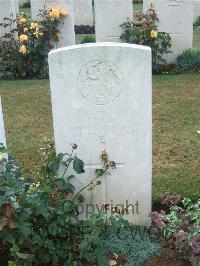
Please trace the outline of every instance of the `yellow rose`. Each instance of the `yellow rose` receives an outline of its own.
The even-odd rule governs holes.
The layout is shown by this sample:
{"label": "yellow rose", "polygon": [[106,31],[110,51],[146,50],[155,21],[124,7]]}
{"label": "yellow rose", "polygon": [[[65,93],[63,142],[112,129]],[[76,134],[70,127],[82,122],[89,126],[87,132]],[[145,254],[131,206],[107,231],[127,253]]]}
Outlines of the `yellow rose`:
{"label": "yellow rose", "polygon": [[60,13],[59,15],[59,10],[57,8],[53,8],[49,10],[49,16],[54,19],[59,19]]}
{"label": "yellow rose", "polygon": [[24,32],[27,32],[28,30],[27,26],[25,29],[24,27]]}
{"label": "yellow rose", "polygon": [[38,38],[43,35],[43,33],[38,31],[34,32],[33,35],[35,35],[36,38]]}
{"label": "yellow rose", "polygon": [[20,18],[19,20],[19,24],[23,24],[26,23],[26,19],[24,18]]}
{"label": "yellow rose", "polygon": [[21,45],[23,46],[20,46],[19,51],[20,53],[25,54],[26,54],[26,49],[25,45]]}
{"label": "yellow rose", "polygon": [[152,39],[153,38],[157,38],[157,33],[158,35],[157,31],[153,30],[151,30],[150,34]]}
{"label": "yellow rose", "polygon": [[4,158],[1,154],[0,157],[0,163],[4,161]]}
{"label": "yellow rose", "polygon": [[59,9],[60,16],[65,16],[65,17],[69,15],[69,13],[63,9]]}
{"label": "yellow rose", "polygon": [[24,34],[22,34],[22,36],[21,34],[19,38],[21,42],[24,42],[28,40],[28,36]]}
{"label": "yellow rose", "polygon": [[30,29],[34,29],[38,28],[38,23],[31,23],[31,25]]}

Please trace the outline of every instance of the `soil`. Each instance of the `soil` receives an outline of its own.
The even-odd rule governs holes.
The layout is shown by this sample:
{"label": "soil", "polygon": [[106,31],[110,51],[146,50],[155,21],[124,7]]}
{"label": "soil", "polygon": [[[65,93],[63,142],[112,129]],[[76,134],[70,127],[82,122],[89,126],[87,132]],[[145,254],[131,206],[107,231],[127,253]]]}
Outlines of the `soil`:
{"label": "soil", "polygon": [[159,256],[154,257],[144,264],[144,266],[190,266],[192,265],[188,262],[182,260],[178,258],[178,255],[176,251],[171,249],[163,248]]}

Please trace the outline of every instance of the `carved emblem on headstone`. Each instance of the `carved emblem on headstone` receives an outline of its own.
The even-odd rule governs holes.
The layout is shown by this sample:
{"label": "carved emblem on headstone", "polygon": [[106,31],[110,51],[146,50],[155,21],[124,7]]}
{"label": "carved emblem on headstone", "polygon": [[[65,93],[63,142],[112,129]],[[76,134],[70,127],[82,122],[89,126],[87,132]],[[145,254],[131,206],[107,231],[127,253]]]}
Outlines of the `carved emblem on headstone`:
{"label": "carved emblem on headstone", "polygon": [[168,0],[168,5],[171,6],[178,6],[182,4],[183,4],[183,0]]}
{"label": "carved emblem on headstone", "polygon": [[114,101],[119,97],[122,91],[123,85],[123,76],[120,70],[116,65],[111,62],[103,60],[96,60],[89,62],[85,65],[84,65],[80,71],[78,79],[78,85],[81,95],[89,102],[96,105],[103,105],[108,104]]}

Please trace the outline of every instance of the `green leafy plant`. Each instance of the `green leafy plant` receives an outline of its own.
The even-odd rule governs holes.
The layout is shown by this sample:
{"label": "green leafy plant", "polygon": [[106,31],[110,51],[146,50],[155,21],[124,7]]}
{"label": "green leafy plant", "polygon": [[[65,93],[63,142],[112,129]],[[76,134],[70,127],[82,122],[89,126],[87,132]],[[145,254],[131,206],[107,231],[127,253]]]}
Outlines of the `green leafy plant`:
{"label": "green leafy plant", "polygon": [[[11,18],[4,18],[4,23],[0,23],[0,27],[6,28],[8,32],[0,40],[0,79],[33,78],[43,78],[48,77],[48,67],[46,59],[49,51],[53,46],[52,43],[59,40],[60,34],[58,27],[59,23],[61,23],[64,17],[68,15],[66,11],[59,9],[54,8],[47,10],[41,10],[36,20],[34,20],[28,16],[23,12],[20,13],[16,21]],[[15,37],[19,35],[19,39]]]}
{"label": "green leafy plant", "polygon": [[197,265],[200,261],[200,201],[193,203],[189,198],[185,198],[181,200],[180,196],[171,196],[170,194],[166,194],[164,198],[164,204],[169,207],[169,212],[167,213],[161,209],[160,213],[156,212],[150,213],[153,225],[160,237],[164,239],[167,243],[169,247],[177,249],[182,257],[186,260],[190,261],[192,264]]}
{"label": "green leafy plant", "polygon": [[132,21],[130,20],[121,25],[124,31],[122,35],[121,34],[121,39],[124,40],[129,43],[139,44],[141,45],[150,46],[152,50],[152,58],[153,70],[157,68],[159,64],[167,62],[166,61],[163,56],[170,52],[171,42],[171,38],[169,34],[164,32],[158,32],[158,20],[159,22],[157,15],[153,9],[152,8],[148,10],[147,14],[144,14],[140,13],[135,16],[135,20]]}
{"label": "green leafy plant", "polygon": [[[84,163],[76,154],[77,145],[73,144],[71,153],[61,154],[55,155],[54,146],[50,141],[46,139],[45,144],[41,149],[44,155],[44,165],[38,175],[37,181],[22,176],[20,168],[16,167],[13,160],[7,161],[1,157],[0,188],[0,263],[5,263],[9,261],[9,265],[58,265],[66,263],[69,265],[80,265],[81,261],[87,261],[98,262],[100,266],[107,258],[106,256],[107,252],[102,246],[100,237],[106,227],[107,218],[98,217],[94,219],[93,217],[85,222],[79,219],[78,205],[84,200],[82,193],[84,189],[92,189],[101,184],[99,179],[106,174],[110,169],[115,167],[114,162],[110,162],[104,150],[102,157],[102,168],[97,169],[94,174],[94,178],[80,191],[76,191],[73,182],[75,177],[71,172],[72,168],[75,174],[80,174],[84,173]],[[88,232],[94,232],[100,220],[102,226],[99,234],[95,234],[91,237],[88,236]],[[84,241],[92,243],[90,249],[84,250]],[[88,251],[97,255],[92,257],[88,255]],[[2,146],[0,152],[6,151]]]}
{"label": "green leafy plant", "polygon": [[160,251],[160,245],[158,241],[151,231],[145,227],[134,226],[130,227],[121,227],[114,231],[112,226],[107,232],[104,240],[104,244],[111,254],[113,253],[118,255],[114,255],[115,259],[113,257],[112,260],[116,260],[119,259],[119,254],[124,261],[124,265],[136,266],[141,265],[148,260],[153,256],[158,255]]}
{"label": "green leafy plant", "polygon": [[197,18],[193,24],[193,26],[194,30],[198,30],[198,29],[200,26],[200,16],[198,17]]}
{"label": "green leafy plant", "polygon": [[199,72],[200,70],[200,50],[188,49],[178,56],[176,60],[176,63],[178,67],[179,67],[183,70],[188,70],[195,71]]}

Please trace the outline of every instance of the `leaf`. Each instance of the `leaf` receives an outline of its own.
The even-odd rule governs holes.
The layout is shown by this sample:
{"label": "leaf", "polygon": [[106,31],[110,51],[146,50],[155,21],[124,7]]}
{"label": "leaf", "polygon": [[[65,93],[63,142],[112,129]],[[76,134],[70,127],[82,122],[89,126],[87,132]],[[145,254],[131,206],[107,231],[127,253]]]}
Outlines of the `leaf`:
{"label": "leaf", "polygon": [[3,146],[2,145],[0,142],[0,153],[6,153],[7,151],[7,149]]}
{"label": "leaf", "polygon": [[7,189],[5,193],[6,196],[9,196],[15,194],[15,190],[9,189]]}
{"label": "leaf", "polygon": [[97,259],[100,266],[103,266],[108,265],[108,257],[104,254],[97,254]]}
{"label": "leaf", "polygon": [[25,260],[29,260],[33,258],[33,255],[32,254],[28,254],[17,252],[16,254],[18,258],[24,259]]}
{"label": "leaf", "polygon": [[58,170],[60,165],[60,161],[55,161],[51,162],[48,166],[49,170],[53,173],[56,174]]}
{"label": "leaf", "polygon": [[51,172],[55,174],[56,174],[60,166],[60,164],[64,156],[65,155],[61,153],[59,154],[58,154],[56,158],[51,162],[49,163],[48,167]]}
{"label": "leaf", "polygon": [[75,158],[73,162],[73,168],[76,173],[80,174],[85,172],[84,167],[84,162],[81,160],[77,158]]}
{"label": "leaf", "polygon": [[71,175],[67,177],[67,182],[71,182],[70,181],[75,178],[75,176],[73,175]]}
{"label": "leaf", "polygon": [[13,261],[8,261],[8,266],[17,266],[17,264]]}
{"label": "leaf", "polygon": [[7,220],[0,220],[0,231],[4,230],[3,229],[7,224],[8,223]]}

